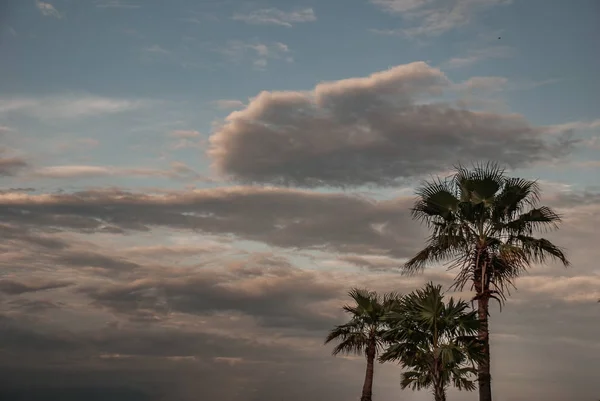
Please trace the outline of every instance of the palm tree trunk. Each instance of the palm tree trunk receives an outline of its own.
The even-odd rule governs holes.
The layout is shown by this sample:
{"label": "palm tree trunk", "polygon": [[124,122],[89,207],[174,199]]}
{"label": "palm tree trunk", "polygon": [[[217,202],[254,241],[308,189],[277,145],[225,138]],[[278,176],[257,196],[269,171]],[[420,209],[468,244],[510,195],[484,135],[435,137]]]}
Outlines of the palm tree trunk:
{"label": "palm tree trunk", "polygon": [[362,391],[361,401],[372,401],[372,392],[374,372],[374,362],[376,351],[376,347],[374,343],[370,343],[367,349],[366,355],[367,361],[367,365],[364,383]]}
{"label": "palm tree trunk", "polygon": [[434,400],[437,401],[446,401],[446,396],[444,387],[440,388],[437,385],[434,391]]}
{"label": "palm tree trunk", "polygon": [[483,345],[483,360],[478,365],[478,377],[479,401],[492,401],[491,385],[490,362],[489,331],[488,317],[489,315],[489,296],[481,291],[480,289],[476,289],[480,297],[478,299],[478,318],[480,322],[480,326],[478,336]]}
{"label": "palm tree trunk", "polygon": [[446,395],[445,388],[440,377],[436,379],[434,379],[434,384],[433,382],[434,390],[434,400],[437,401],[446,401]]}

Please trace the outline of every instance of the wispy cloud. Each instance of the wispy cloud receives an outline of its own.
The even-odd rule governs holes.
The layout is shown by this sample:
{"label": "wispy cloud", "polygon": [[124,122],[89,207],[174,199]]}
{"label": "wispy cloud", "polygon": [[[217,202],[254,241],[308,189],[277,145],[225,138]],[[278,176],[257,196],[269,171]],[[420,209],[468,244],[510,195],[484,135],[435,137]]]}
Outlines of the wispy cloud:
{"label": "wispy cloud", "polygon": [[193,130],[176,130],[169,132],[168,136],[176,140],[170,145],[170,149],[175,150],[190,148],[203,148],[206,144],[206,139],[202,138],[200,132]]}
{"label": "wispy cloud", "polygon": [[473,77],[465,81],[455,85],[455,88],[460,91],[471,91],[476,90],[489,92],[490,91],[499,91],[504,89],[508,83],[508,79],[504,77],[494,76],[484,76],[480,77]]}
{"label": "wispy cloud", "polygon": [[138,109],[150,105],[152,102],[145,100],[134,100],[102,97],[90,95],[55,95],[57,96],[35,97],[22,97],[0,98],[0,114],[17,113],[21,113],[42,119],[68,119],[123,112]]}
{"label": "wispy cloud", "polygon": [[117,0],[98,0],[100,1],[96,1],[96,7],[101,8],[113,8],[130,9],[134,9],[142,7],[137,3]]}
{"label": "wispy cloud", "polygon": [[380,35],[389,36],[401,36],[406,35],[406,34],[403,30],[399,29],[369,29],[369,32]]}
{"label": "wispy cloud", "polygon": [[169,133],[170,136],[175,138],[182,139],[190,139],[199,137],[201,135],[200,132],[193,130],[174,130]]}
{"label": "wispy cloud", "polygon": [[237,41],[229,41],[226,46],[224,46],[216,50],[236,62],[240,62],[250,57],[254,66],[259,69],[264,69],[267,65],[269,60],[284,60],[288,62],[294,62],[293,58],[289,55],[291,52],[289,48],[286,44],[278,42],[270,43],[269,44],[258,42],[248,42],[235,40]]}
{"label": "wispy cloud", "polygon": [[508,46],[490,46],[490,47],[475,49],[470,51],[465,55],[455,57],[443,63],[444,68],[458,68],[470,66],[476,63],[489,59],[512,57],[515,53],[514,49]]}
{"label": "wispy cloud", "polygon": [[157,44],[146,47],[142,50],[147,53],[154,54],[166,55],[170,53],[170,52],[159,45],[155,45]]}
{"label": "wispy cloud", "polygon": [[467,24],[471,21],[474,15],[482,9],[489,7],[512,3],[511,0],[455,0],[451,1],[445,0],[370,0],[372,3],[388,13],[401,16],[405,21],[413,23],[407,28],[402,29],[402,32],[411,36],[435,36]]}
{"label": "wispy cloud", "polygon": [[205,179],[205,177],[199,174],[188,166],[180,162],[173,162],[169,169],[162,169],[138,167],[132,168],[108,166],[86,165],[66,165],[42,167],[37,169],[32,172],[32,176],[43,178],[60,179],[83,178],[122,176],[157,178],[182,179]]}
{"label": "wispy cloud", "polygon": [[548,126],[547,129],[550,133],[558,133],[566,131],[591,131],[600,130],[600,118],[595,120],[587,121],[576,121]]}
{"label": "wispy cloud", "polygon": [[235,99],[221,99],[214,102],[214,104],[219,108],[225,110],[232,109],[236,109],[240,108],[244,106],[244,104],[242,101]]}
{"label": "wispy cloud", "polygon": [[273,25],[291,27],[296,23],[303,23],[316,21],[316,16],[313,9],[311,8],[300,9],[287,12],[274,8],[270,8],[266,9],[262,9],[247,13],[238,13],[234,14],[233,19],[243,21],[250,24],[261,25]]}
{"label": "wispy cloud", "polygon": [[38,9],[44,16],[57,18],[61,18],[64,16],[50,3],[44,2],[37,0],[36,1],[36,6]]}

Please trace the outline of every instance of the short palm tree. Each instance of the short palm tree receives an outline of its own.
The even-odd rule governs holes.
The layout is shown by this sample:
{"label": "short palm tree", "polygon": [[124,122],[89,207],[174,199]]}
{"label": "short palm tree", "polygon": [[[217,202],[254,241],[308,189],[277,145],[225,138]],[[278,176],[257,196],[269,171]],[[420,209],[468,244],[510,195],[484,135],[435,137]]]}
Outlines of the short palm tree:
{"label": "short palm tree", "polygon": [[374,362],[378,354],[383,348],[383,342],[382,337],[386,330],[384,318],[398,301],[399,297],[396,293],[389,293],[381,296],[375,292],[354,288],[349,291],[349,295],[354,301],[354,305],[346,305],[342,308],[350,315],[350,320],[346,323],[335,327],[328,335],[325,341],[326,344],[334,340],[339,342],[332,351],[333,355],[342,354],[364,354],[367,361],[366,373],[362,391],[361,401],[371,401],[374,372]]}
{"label": "short palm tree", "polygon": [[540,193],[537,182],[518,178],[510,178],[495,164],[476,165],[471,171],[459,166],[451,178],[426,182],[417,192],[418,198],[412,210],[412,217],[427,224],[431,232],[424,249],[406,263],[403,268],[405,273],[419,272],[430,263],[449,262],[449,268],[458,270],[454,286],[461,290],[469,281],[476,294],[475,299],[478,304],[478,317],[480,321],[479,337],[483,344],[485,357],[478,366],[478,376],[480,401],[492,401],[491,387],[488,320],[490,299],[495,299],[502,303],[510,286],[514,286],[514,280],[533,264],[545,262],[549,259],[555,259],[567,266],[569,262],[562,250],[547,239],[533,236],[536,231],[556,228],[561,219],[551,208],[538,205]]}
{"label": "short palm tree", "polygon": [[477,373],[474,363],[482,358],[482,348],[477,336],[479,322],[475,311],[468,311],[469,305],[463,301],[455,301],[451,297],[447,305],[443,301],[441,286],[428,283],[425,287],[404,297],[387,317],[390,328],[383,338],[391,344],[380,357],[381,362],[398,360],[405,370],[402,374],[401,387],[416,390],[431,388],[433,392],[435,401],[446,401],[446,388],[452,385],[461,390],[473,391],[476,387],[474,381]]}

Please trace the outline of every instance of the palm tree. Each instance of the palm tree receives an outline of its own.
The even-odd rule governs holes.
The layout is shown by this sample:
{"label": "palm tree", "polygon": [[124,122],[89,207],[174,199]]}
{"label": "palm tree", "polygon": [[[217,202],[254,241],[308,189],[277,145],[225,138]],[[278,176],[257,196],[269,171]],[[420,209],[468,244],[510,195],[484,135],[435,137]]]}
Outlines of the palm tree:
{"label": "palm tree", "polygon": [[390,328],[383,338],[391,344],[380,358],[381,362],[398,360],[406,371],[402,373],[401,389],[409,387],[414,390],[432,388],[435,401],[446,401],[446,388],[453,385],[460,390],[473,391],[476,387],[474,381],[477,372],[474,363],[482,358],[482,348],[477,336],[479,323],[476,311],[467,311],[469,305],[463,301],[455,301],[451,297],[447,305],[443,301],[441,286],[428,283],[425,287],[404,297],[387,317]]}
{"label": "palm tree", "polygon": [[403,268],[405,273],[419,272],[431,263],[448,262],[450,270],[455,267],[458,271],[453,288],[462,289],[469,281],[476,294],[474,298],[478,304],[478,317],[480,321],[479,337],[483,344],[485,357],[478,365],[479,401],[492,401],[491,386],[488,319],[490,299],[496,299],[502,305],[510,287],[514,287],[514,280],[533,264],[545,262],[549,259],[556,259],[568,267],[569,263],[562,250],[547,239],[533,237],[536,231],[556,228],[561,219],[551,208],[539,205],[540,190],[536,182],[518,178],[507,177],[502,169],[495,164],[476,165],[471,171],[459,166],[453,176],[444,180],[439,179],[425,183],[417,192],[418,198],[412,210],[413,218],[426,223],[431,232],[424,249],[406,263]]}
{"label": "palm tree", "polygon": [[349,291],[349,295],[354,301],[355,305],[344,305],[343,310],[352,316],[347,323],[335,327],[327,336],[325,344],[335,340],[339,342],[332,351],[332,355],[343,354],[364,354],[367,361],[366,373],[362,392],[361,401],[371,401],[375,359],[383,347],[382,337],[387,327],[383,319],[391,309],[394,304],[398,302],[399,296],[394,293],[388,293],[382,297],[375,292],[354,288]]}

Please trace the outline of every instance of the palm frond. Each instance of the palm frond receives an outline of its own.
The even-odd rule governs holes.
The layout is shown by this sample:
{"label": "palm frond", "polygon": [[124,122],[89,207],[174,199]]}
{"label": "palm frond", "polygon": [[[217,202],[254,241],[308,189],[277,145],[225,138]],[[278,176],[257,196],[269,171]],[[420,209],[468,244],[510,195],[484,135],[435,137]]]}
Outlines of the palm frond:
{"label": "palm frond", "polygon": [[537,181],[528,180],[520,178],[515,178],[506,178],[504,187],[501,192],[495,198],[494,210],[492,218],[497,221],[514,219],[516,215],[524,211],[526,207],[534,208],[540,200],[540,190]]}
{"label": "palm frond", "polygon": [[453,180],[459,191],[459,197],[462,202],[467,202],[476,204],[493,199],[495,194],[501,189],[505,181],[504,170],[497,163],[490,162],[475,164],[471,170],[459,165],[455,167],[456,173]]}
{"label": "palm frond", "polygon": [[457,208],[460,201],[456,197],[451,185],[451,181],[438,179],[429,182],[425,182],[417,191],[418,199],[411,210],[413,218],[430,225],[436,218],[445,220],[450,218],[452,214]]}
{"label": "palm frond", "polygon": [[502,232],[531,235],[533,233],[537,231],[548,231],[557,228],[561,220],[560,216],[554,212],[551,208],[544,206],[532,209],[527,212],[520,215],[515,219],[499,225],[498,226]]}
{"label": "palm frond", "polygon": [[521,246],[528,260],[534,263],[544,263],[549,259],[560,261],[567,268],[570,264],[563,250],[548,240],[543,238],[536,238],[524,235],[517,235],[516,239],[521,242]]}
{"label": "palm frond", "polygon": [[387,334],[389,342],[388,348],[380,355],[380,362],[399,361],[402,367],[409,370],[402,378],[403,386],[415,389],[430,387],[434,381],[434,373],[437,382],[446,386],[452,383],[459,383],[462,389],[470,389],[467,379],[452,377],[456,374],[464,376],[471,369],[468,365],[480,360],[483,349],[476,335],[479,324],[476,312],[469,310],[469,305],[463,300],[455,301],[452,297],[445,303],[441,286],[429,282],[422,288],[405,295],[388,318],[389,329]]}
{"label": "palm frond", "polygon": [[450,234],[452,235],[440,235],[430,237],[427,246],[404,264],[402,268],[402,272],[409,275],[420,272],[429,264],[444,262],[459,255],[466,245],[464,237]]}

